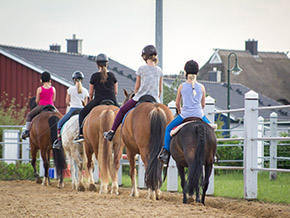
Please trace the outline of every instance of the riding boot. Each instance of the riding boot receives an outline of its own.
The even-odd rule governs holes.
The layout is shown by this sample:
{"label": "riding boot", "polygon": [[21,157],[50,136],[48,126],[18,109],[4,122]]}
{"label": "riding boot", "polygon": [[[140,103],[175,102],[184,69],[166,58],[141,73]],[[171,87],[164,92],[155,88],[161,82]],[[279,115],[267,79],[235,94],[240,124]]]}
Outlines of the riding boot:
{"label": "riding boot", "polygon": [[85,141],[83,135],[83,131],[82,127],[80,127],[80,131],[78,137],[77,138],[73,140],[73,143],[78,144]]}
{"label": "riding boot", "polygon": [[158,155],[158,157],[157,157],[160,162],[164,164],[168,164],[170,156],[170,154],[168,150],[167,150],[163,147]]}
{"label": "riding boot", "polygon": [[61,149],[62,144],[60,130],[61,132],[61,129],[57,129],[57,139],[54,141],[53,145],[53,149]]}
{"label": "riding boot", "polygon": [[104,132],[104,138],[108,140],[108,141],[112,141],[115,133],[113,130],[111,130],[107,132]]}
{"label": "riding boot", "polygon": [[26,140],[25,139],[30,136],[29,135],[30,122],[28,122],[27,120],[25,129],[22,133],[22,139]]}

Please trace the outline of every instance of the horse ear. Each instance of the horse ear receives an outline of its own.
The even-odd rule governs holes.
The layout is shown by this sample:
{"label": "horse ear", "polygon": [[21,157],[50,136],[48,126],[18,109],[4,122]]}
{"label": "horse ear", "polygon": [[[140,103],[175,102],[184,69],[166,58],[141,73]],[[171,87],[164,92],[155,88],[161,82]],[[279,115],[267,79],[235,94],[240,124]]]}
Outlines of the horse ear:
{"label": "horse ear", "polygon": [[126,98],[127,96],[128,98],[128,94],[126,90],[127,89],[123,89],[123,92]]}

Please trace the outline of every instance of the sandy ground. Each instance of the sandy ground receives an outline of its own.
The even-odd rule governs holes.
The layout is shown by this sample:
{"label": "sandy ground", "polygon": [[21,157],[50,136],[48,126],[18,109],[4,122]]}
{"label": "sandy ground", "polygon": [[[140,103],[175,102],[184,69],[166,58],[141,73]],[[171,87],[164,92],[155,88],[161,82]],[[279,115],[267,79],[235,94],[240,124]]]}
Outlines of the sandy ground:
{"label": "sandy ground", "polygon": [[67,183],[63,189],[58,189],[54,180],[49,187],[43,186],[32,181],[0,181],[0,217],[6,218],[25,217],[112,217],[116,218],[127,217],[189,217],[251,217],[290,217],[290,205],[271,204],[252,201],[228,199],[216,197],[206,197],[206,206],[194,203],[186,204],[182,204],[182,194],[163,192],[162,199],[155,201],[146,199],[146,190],[140,190],[140,197],[136,198],[129,197],[130,190],[126,188],[120,188],[120,195],[102,194],[87,191],[83,192],[78,192],[71,189],[70,183]]}

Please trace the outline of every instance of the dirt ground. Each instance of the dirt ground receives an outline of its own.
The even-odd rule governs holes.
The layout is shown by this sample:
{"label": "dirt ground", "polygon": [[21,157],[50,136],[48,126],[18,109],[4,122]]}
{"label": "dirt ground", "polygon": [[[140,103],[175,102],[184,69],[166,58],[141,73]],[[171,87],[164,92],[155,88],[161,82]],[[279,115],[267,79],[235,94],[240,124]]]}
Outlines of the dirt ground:
{"label": "dirt ground", "polygon": [[290,205],[286,205],[262,203],[254,201],[238,200],[206,196],[206,206],[194,203],[186,204],[182,204],[182,193],[173,193],[163,192],[161,200],[155,201],[146,199],[146,190],[140,190],[140,197],[136,198],[129,197],[130,190],[127,188],[120,188],[120,193],[118,196],[109,194],[100,194],[96,192],[78,192],[71,189],[71,183],[66,183],[64,189],[58,189],[54,180],[49,187],[43,186],[32,181],[0,181],[0,217],[6,218],[25,217],[110,217],[114,218],[129,217],[203,217],[212,217],[216,218],[221,217],[290,217]]}

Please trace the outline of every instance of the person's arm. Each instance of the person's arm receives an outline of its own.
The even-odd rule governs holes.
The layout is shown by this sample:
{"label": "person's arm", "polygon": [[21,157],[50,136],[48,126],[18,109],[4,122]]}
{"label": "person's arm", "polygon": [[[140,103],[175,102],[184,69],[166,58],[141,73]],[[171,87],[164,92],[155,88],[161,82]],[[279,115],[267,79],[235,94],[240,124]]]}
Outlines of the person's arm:
{"label": "person's arm", "polygon": [[118,83],[117,81],[114,85],[114,90],[116,96],[118,93]]}
{"label": "person's arm", "polygon": [[36,104],[39,104],[40,100],[41,87],[38,87],[36,92],[36,96],[35,100]]}
{"label": "person's arm", "polygon": [[88,104],[88,97],[85,97],[84,101],[82,101],[84,107],[85,106]]}
{"label": "person's arm", "polygon": [[56,90],[54,86],[53,89],[53,100],[52,98],[53,102],[55,102],[56,98]]}
{"label": "person's arm", "polygon": [[137,93],[140,87],[141,79],[142,78],[138,75],[136,78],[135,88],[134,93]]}
{"label": "person's arm", "polygon": [[92,84],[90,84],[89,89],[89,96],[91,100],[93,99],[94,91],[94,85]]}
{"label": "person's arm", "polygon": [[70,100],[71,102],[70,96],[67,92],[66,97],[66,105],[69,106],[70,106]]}
{"label": "person's arm", "polygon": [[159,99],[161,97],[162,91],[163,81],[163,77],[160,77],[159,88]]}
{"label": "person's arm", "polygon": [[181,112],[181,98],[182,98],[181,94],[182,84],[181,84],[178,89],[176,99],[176,106],[178,114],[182,113]]}
{"label": "person's arm", "polygon": [[205,105],[205,95],[206,95],[205,91],[205,87],[202,85],[201,84],[202,93],[203,93],[202,97],[201,102],[202,109],[204,109]]}

